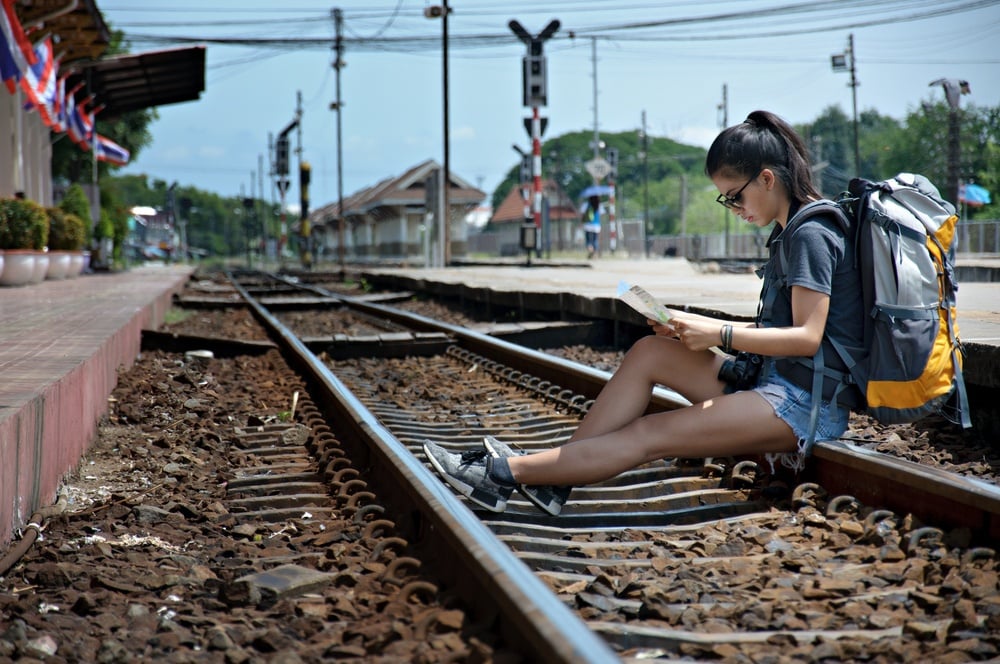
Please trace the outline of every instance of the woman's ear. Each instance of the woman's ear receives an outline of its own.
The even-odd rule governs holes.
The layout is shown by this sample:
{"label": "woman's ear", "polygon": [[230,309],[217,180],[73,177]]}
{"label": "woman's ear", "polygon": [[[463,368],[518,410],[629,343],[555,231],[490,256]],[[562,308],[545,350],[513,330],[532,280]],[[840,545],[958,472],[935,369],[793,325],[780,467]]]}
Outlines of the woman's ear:
{"label": "woman's ear", "polygon": [[763,168],[760,175],[763,179],[763,183],[766,190],[770,191],[774,186],[776,179],[774,172],[768,168]]}

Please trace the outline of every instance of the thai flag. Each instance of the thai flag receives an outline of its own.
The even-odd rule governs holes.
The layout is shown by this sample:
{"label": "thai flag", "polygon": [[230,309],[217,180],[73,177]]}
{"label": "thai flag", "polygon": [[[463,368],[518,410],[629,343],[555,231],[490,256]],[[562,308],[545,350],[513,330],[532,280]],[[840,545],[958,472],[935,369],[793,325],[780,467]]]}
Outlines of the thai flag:
{"label": "thai flag", "polygon": [[120,166],[127,164],[130,158],[130,152],[113,141],[97,133],[95,145],[98,160],[103,161]]}
{"label": "thai flag", "polygon": [[47,126],[52,127],[56,118],[55,108],[57,87],[57,64],[54,60],[51,40],[47,37],[36,45],[34,49],[37,57],[37,63],[29,66],[20,82],[21,87],[30,101],[26,108],[36,107]]}
{"label": "thai flag", "polygon": [[73,115],[76,103],[75,98],[76,92],[83,87],[83,82],[79,83],[67,92],[65,89],[65,77],[60,78],[63,88],[61,92],[62,97],[59,103],[58,115],[61,131],[70,132],[71,118]]}
{"label": "thai flag", "polygon": [[65,89],[65,75],[57,78],[51,112],[52,123],[51,129],[56,132],[65,132],[67,128],[65,123],[64,110],[66,96]]}
{"label": "thai flag", "polygon": [[36,56],[32,47],[24,32],[15,12],[13,0],[2,0],[2,11],[0,11],[0,76],[12,95],[16,91],[15,86],[29,66],[36,63]]}
{"label": "thai flag", "polygon": [[91,150],[95,134],[95,112],[87,110],[87,106],[92,100],[94,96],[90,96],[82,102],[77,103],[67,113],[67,132],[70,138],[84,150]]}

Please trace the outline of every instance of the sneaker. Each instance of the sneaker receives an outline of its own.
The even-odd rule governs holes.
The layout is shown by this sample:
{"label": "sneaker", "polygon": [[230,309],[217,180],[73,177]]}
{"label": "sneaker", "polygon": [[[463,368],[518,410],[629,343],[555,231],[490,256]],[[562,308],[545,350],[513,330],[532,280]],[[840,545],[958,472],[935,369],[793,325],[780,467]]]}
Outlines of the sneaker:
{"label": "sneaker", "polygon": [[[536,485],[529,485],[519,484],[517,488],[528,500],[540,509],[555,517],[560,513],[563,506],[567,501],[572,490],[572,486]],[[483,443],[484,448],[494,457],[510,457],[524,454],[524,452],[516,452],[505,443],[492,436],[485,436]]]}
{"label": "sneaker", "polygon": [[506,486],[495,481],[489,476],[488,469],[489,453],[484,450],[477,450],[460,453],[453,453],[430,441],[424,441],[423,450],[430,463],[449,485],[473,502],[492,512],[502,512],[506,507],[507,501],[514,489],[514,485]]}

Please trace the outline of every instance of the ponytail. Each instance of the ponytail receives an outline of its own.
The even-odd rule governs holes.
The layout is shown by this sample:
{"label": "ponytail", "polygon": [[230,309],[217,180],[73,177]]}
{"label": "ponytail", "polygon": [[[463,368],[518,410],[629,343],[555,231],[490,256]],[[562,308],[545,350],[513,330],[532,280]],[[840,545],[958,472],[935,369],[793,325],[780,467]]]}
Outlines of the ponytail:
{"label": "ponytail", "polygon": [[726,129],[713,141],[706,158],[705,172],[710,177],[720,173],[735,177],[750,178],[764,168],[770,168],[783,183],[789,193],[791,200],[799,204],[821,197],[812,182],[809,154],[804,142],[789,124],[773,113],[759,110],[751,112],[745,121]]}

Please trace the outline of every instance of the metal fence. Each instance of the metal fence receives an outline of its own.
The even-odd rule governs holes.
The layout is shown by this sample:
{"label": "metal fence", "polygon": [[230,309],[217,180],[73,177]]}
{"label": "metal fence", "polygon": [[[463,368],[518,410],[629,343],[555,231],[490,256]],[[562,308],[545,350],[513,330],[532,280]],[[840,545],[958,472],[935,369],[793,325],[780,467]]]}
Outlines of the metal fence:
{"label": "metal fence", "polygon": [[[643,256],[656,257],[671,256],[684,257],[692,260],[745,259],[762,259],[766,257],[766,241],[770,231],[756,229],[746,232],[675,235],[644,235],[641,220],[620,220],[619,256]],[[958,225],[958,240],[956,248],[959,253],[995,255],[1000,254],[1000,220],[964,221]],[[470,235],[468,246],[470,252],[491,255],[513,255],[521,251],[512,230],[507,233],[484,233]],[[582,237],[561,246],[552,243],[555,251],[574,250],[583,250]]]}

